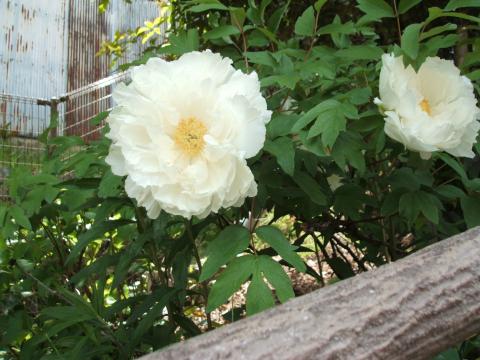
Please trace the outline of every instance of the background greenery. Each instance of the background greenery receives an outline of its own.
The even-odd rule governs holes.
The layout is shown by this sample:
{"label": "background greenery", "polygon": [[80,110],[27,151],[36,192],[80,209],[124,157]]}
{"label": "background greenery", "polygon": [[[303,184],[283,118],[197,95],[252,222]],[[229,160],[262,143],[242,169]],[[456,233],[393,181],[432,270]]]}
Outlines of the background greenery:
{"label": "background greenery", "polygon": [[[295,296],[284,266],[304,272],[321,282],[321,277],[298,253],[316,253],[342,280],[368,268],[393,261],[430,244],[480,224],[480,157],[459,160],[446,154],[436,154],[427,162],[384,135],[382,117],[372,100],[377,95],[381,54],[393,51],[417,68],[428,55],[452,59],[473,82],[478,95],[480,72],[480,3],[476,0],[424,1],[415,0],[243,1],[192,0],[171,2],[165,16],[103,44],[101,52],[119,56],[132,41],[142,41],[150,46],[140,60],[125,67],[145,62],[150,56],[164,56],[171,60],[188,51],[209,48],[233,59],[235,67],[247,72],[256,70],[273,116],[268,126],[264,150],[249,162],[259,186],[259,194],[239,208],[226,210],[202,220],[187,221],[164,213],[153,221],[124,194],[123,179],[113,175],[104,161],[110,143],[104,138],[86,145],[77,137],[44,138],[48,148],[40,174],[33,176],[27,168],[15,167],[9,180],[11,203],[0,205],[0,357],[27,359],[103,359],[132,358],[221,325],[206,314],[226,302],[241,285],[247,282],[246,304],[223,315],[226,322],[255,313]],[[474,338],[439,356],[443,359],[476,359],[479,351]],[[157,29],[164,20],[172,26],[164,42]],[[337,250],[343,245],[355,248],[355,257],[346,258]],[[81,146],[85,150],[65,159],[64,153]],[[98,122],[108,114],[101,113],[93,121]],[[108,1],[101,0],[101,8],[108,6]],[[288,226],[277,227],[287,218]]]}

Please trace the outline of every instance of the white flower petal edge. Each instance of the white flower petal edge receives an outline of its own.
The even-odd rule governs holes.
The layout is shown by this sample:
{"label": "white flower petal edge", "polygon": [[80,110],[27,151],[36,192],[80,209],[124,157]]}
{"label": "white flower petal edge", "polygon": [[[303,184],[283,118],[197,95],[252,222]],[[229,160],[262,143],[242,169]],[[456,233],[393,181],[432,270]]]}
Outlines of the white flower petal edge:
{"label": "white flower petal edge", "polygon": [[375,99],[375,103],[385,112],[385,133],[393,139],[405,145],[408,149],[420,152],[422,158],[427,159],[431,157],[431,153],[437,151],[445,151],[455,156],[468,157],[474,157],[472,148],[475,143],[480,126],[480,109],[478,108],[471,81],[461,74],[452,61],[443,60],[437,57],[426,59],[417,73],[411,66],[405,67],[402,57],[396,57],[392,54],[384,54],[382,58],[382,65],[379,88],[380,98]]}
{"label": "white flower petal edge", "polygon": [[267,124],[271,114],[260,91],[260,84],[256,73],[245,74],[233,68],[231,60],[208,51],[187,53],[175,61],[168,62],[158,58],[152,58],[146,64],[133,69],[131,84],[117,86],[113,95],[116,105],[107,120],[111,131],[106,135],[113,141],[106,160],[115,175],[126,176],[125,188],[128,195],[137,200],[139,205],[145,207],[150,218],[157,218],[161,210],[188,218],[195,216],[203,218],[209,214],[231,206],[240,206],[247,197],[256,196],[257,186],[245,159],[255,156],[264,145]]}

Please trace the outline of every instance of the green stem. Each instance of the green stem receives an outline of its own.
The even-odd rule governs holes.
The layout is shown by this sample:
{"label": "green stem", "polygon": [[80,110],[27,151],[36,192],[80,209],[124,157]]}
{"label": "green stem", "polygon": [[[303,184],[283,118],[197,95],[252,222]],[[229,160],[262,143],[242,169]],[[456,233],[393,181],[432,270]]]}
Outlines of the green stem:
{"label": "green stem", "polygon": [[[193,236],[191,220],[186,221],[186,230],[192,245],[193,252],[197,265],[200,275],[202,272],[202,268],[201,259],[199,255],[198,248],[196,245],[194,236]],[[199,283],[203,291],[203,295],[204,301],[206,306],[208,299],[208,293],[209,293],[207,281]],[[207,326],[208,330],[214,329],[213,327],[210,313],[206,312]]]}

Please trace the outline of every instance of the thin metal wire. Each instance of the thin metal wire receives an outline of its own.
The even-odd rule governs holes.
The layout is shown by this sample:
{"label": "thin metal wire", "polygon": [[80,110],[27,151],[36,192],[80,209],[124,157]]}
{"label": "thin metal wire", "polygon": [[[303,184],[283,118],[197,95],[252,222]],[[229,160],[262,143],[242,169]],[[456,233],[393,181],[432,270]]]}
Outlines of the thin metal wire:
{"label": "thin metal wire", "polygon": [[[57,135],[73,135],[81,137],[86,143],[90,141],[99,139],[102,130],[105,125],[104,120],[97,125],[91,124],[91,120],[101,112],[109,111],[113,108],[112,90],[118,83],[129,80],[131,74],[127,71],[115,74],[71,92],[50,100],[32,98],[7,94],[0,94],[0,201],[8,201],[7,179],[17,166],[24,166],[30,168],[32,172],[38,171],[45,153],[45,145],[38,140],[38,136],[47,129],[51,116],[51,107],[57,100],[58,120]],[[77,153],[80,149],[74,149],[68,153],[64,154],[65,158],[69,158]]]}

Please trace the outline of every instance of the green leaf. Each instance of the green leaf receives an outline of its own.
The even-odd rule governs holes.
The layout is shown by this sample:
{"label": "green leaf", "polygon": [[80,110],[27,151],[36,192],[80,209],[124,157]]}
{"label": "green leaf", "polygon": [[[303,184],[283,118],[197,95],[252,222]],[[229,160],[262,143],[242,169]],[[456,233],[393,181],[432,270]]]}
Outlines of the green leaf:
{"label": "green leaf", "polygon": [[450,0],[444,9],[446,11],[454,11],[460,8],[469,7],[480,7],[480,2],[477,0]]}
{"label": "green leaf", "polygon": [[378,19],[386,17],[394,17],[394,12],[391,6],[383,0],[357,0],[358,6],[363,12],[373,19]]}
{"label": "green leaf", "polygon": [[423,24],[410,24],[404,31],[401,40],[401,46],[405,53],[412,59],[416,59],[418,54],[420,42],[419,39],[420,31],[422,28]]}
{"label": "green leaf", "polygon": [[319,12],[322,8],[327,2],[327,0],[317,0],[314,4],[315,11]]}
{"label": "green leaf", "polygon": [[305,272],[306,268],[305,264],[298,254],[294,251],[295,247],[291,244],[285,236],[278,228],[271,226],[262,226],[256,229],[256,233],[260,239],[271,246],[283,259],[296,268],[299,272]]}
{"label": "green leaf", "polygon": [[313,36],[315,29],[315,9],[311,6],[307,8],[297,20],[295,24],[295,34],[302,36]]}
{"label": "green leaf", "polygon": [[98,197],[103,198],[112,197],[118,195],[120,191],[120,188],[123,184],[123,178],[115,175],[108,169],[103,176],[100,182],[98,190]]}
{"label": "green leaf", "polygon": [[420,212],[420,205],[417,201],[417,193],[415,192],[404,193],[400,198],[399,203],[399,210],[400,214],[406,218],[411,225],[417,218]]}
{"label": "green leaf", "polygon": [[439,222],[438,199],[434,195],[427,193],[423,191],[417,192],[417,200],[416,200],[419,204],[420,209],[423,215],[434,224],[438,224]]}
{"label": "green leaf", "polygon": [[342,213],[349,217],[356,219],[359,218],[360,211],[368,200],[368,198],[365,194],[365,190],[361,187],[355,184],[346,184],[339,187],[335,190],[334,207],[338,213]]}
{"label": "green leaf", "polygon": [[95,274],[102,274],[106,273],[108,267],[110,267],[116,264],[118,260],[118,255],[105,255],[98,258],[87,266],[82,267],[80,271],[70,278],[71,283],[79,286],[83,285],[83,282],[89,277]]}
{"label": "green leaf", "polygon": [[308,139],[312,138],[321,134],[321,137],[323,145],[331,147],[333,146],[340,132],[346,130],[346,118],[338,107],[324,112],[320,114],[312,127],[311,127],[307,137]]}
{"label": "green leaf", "polygon": [[443,25],[432,28],[430,30],[423,32],[420,36],[420,41],[421,41],[448,31],[453,31],[457,30],[458,26],[455,24],[449,23],[444,25]]}
{"label": "green leaf", "polygon": [[117,265],[115,268],[114,279],[111,288],[117,288],[125,278],[132,263],[136,256],[140,253],[143,248],[143,246],[148,239],[148,236],[140,236],[133,241],[123,250],[121,254]]}
{"label": "green leaf", "polygon": [[94,126],[100,125],[108,116],[109,115],[109,111],[103,111],[99,113],[94,117],[90,120],[90,124]]}
{"label": "green leaf", "polygon": [[306,113],[302,116],[300,118],[295,124],[292,129],[292,132],[296,133],[303,129],[323,112],[336,107],[340,104],[337,100],[332,99],[328,99],[318,104],[312,108]]}
{"label": "green leaf", "polygon": [[403,14],[405,13],[412,8],[420,3],[423,0],[400,0],[399,4],[398,9],[399,14]]}
{"label": "green leaf", "polygon": [[199,46],[199,35],[197,29],[190,29],[186,32],[182,31],[177,34],[171,34],[168,39],[170,43],[170,46],[167,46],[161,49],[160,53],[164,52],[180,56],[185,53],[198,50]]}
{"label": "green leaf", "polygon": [[281,87],[285,87],[289,89],[293,90],[300,79],[300,77],[297,73],[291,72],[292,73],[288,73],[280,75],[274,75],[266,77],[264,77],[261,81],[261,86],[264,87],[275,85],[277,85]]}
{"label": "green leaf", "polygon": [[467,197],[461,197],[461,205],[464,216],[464,218],[468,228],[472,228],[480,225],[480,198],[472,196]]}
{"label": "green leaf", "polygon": [[21,226],[29,230],[33,230],[32,229],[30,222],[28,218],[25,214],[24,210],[20,207],[16,205],[13,205],[9,210],[10,215],[12,216],[15,221],[17,225]]}
{"label": "green leaf", "polygon": [[312,178],[311,176],[306,173],[301,171],[297,171],[293,177],[293,179],[298,186],[310,197],[312,201],[319,205],[327,205],[327,199],[325,195],[322,191],[317,181]]}
{"label": "green leaf", "polygon": [[141,340],[143,335],[152,328],[156,321],[163,316],[163,310],[166,306],[171,297],[175,294],[176,290],[172,289],[166,289],[163,293],[152,308],[148,310],[145,316],[135,328],[131,336],[129,341],[126,346],[126,351],[129,355],[133,351],[135,347]]}
{"label": "green leaf", "polygon": [[[279,28],[280,24],[286,13],[290,4],[291,0],[287,0],[287,2],[282,6],[275,10],[268,20],[267,23],[268,30],[273,34],[277,32]],[[263,32],[263,29],[258,29]]]}
{"label": "green leaf", "polygon": [[338,277],[339,278],[343,280],[344,279],[355,276],[355,274],[350,265],[342,259],[338,257],[333,257],[335,258],[326,258],[327,263]]}
{"label": "green leaf", "polygon": [[255,257],[252,255],[248,255],[244,256],[238,257],[228,263],[226,268],[216,280],[211,289],[208,298],[208,302],[206,310],[209,313],[219,306],[225,303],[234,292],[238,290],[243,283],[250,277],[255,270]]}
{"label": "green leaf", "polygon": [[245,227],[237,225],[229,226],[221,231],[214,240],[209,243],[207,250],[207,260],[204,265],[199,279],[200,283],[209,278],[223,265],[227,263],[237,255],[242,252],[248,247],[250,238],[249,232]]}
{"label": "green leaf", "polygon": [[56,306],[48,307],[41,309],[40,315],[52,319],[62,320],[66,321],[74,319],[79,322],[90,320],[96,318],[95,314],[91,311],[85,311],[85,309],[74,306],[60,306]]}
{"label": "green leaf", "polygon": [[297,114],[293,114],[275,113],[272,118],[267,125],[267,137],[271,139],[275,139],[277,137],[284,136],[290,134],[293,126],[297,122],[299,117]]}
{"label": "green leaf", "polygon": [[463,190],[455,186],[447,184],[448,185],[441,185],[434,189],[439,195],[444,197],[448,199],[460,199],[465,196],[465,194]]}
{"label": "green leaf", "polygon": [[240,7],[232,7],[229,9],[230,13],[231,24],[237,28],[237,29],[242,30],[246,18],[246,14],[244,9]]}
{"label": "green leaf", "polygon": [[429,220],[435,224],[438,224],[439,220],[439,208],[441,204],[437,198],[433,195],[422,191],[416,191],[403,194],[400,198],[399,204],[399,208],[400,214],[406,218],[411,225],[415,221],[418,216],[420,212]]}
{"label": "green leaf", "polygon": [[82,250],[92,241],[98,239],[103,238],[104,234],[111,231],[123,226],[134,223],[133,221],[124,219],[120,219],[116,220],[109,220],[94,224],[91,229],[82,234],[78,237],[78,241],[72,249],[66,260],[66,264],[70,263],[79,256]]}
{"label": "green leaf", "polygon": [[445,153],[436,153],[435,155],[437,156],[458,174],[462,180],[462,182],[467,183],[468,181],[468,177],[463,167],[458,161],[458,159],[454,158],[449,155]]}
{"label": "green leaf", "polygon": [[203,34],[204,39],[209,40],[221,38],[240,34],[240,30],[236,27],[232,25],[224,25],[215,28]]}
{"label": "green leaf", "polygon": [[341,59],[354,60],[378,60],[383,55],[383,50],[379,47],[368,45],[358,45],[354,46],[351,46],[345,49],[338,50],[335,55]]}
{"label": "green leaf", "polygon": [[195,12],[204,12],[210,10],[230,10],[226,6],[217,1],[212,1],[211,3],[201,4],[195,5],[187,9],[189,10],[186,11]]}
{"label": "green leaf", "polygon": [[275,60],[269,51],[259,51],[257,52],[246,52],[245,54],[247,57],[250,63],[263,65],[271,67],[275,67],[277,65]]}
{"label": "green leaf", "polygon": [[262,255],[258,257],[258,265],[259,269],[263,274],[270,284],[275,288],[278,299],[283,303],[289,299],[294,297],[295,295],[292,287],[292,283],[289,277],[281,265],[268,256]]}
{"label": "green leaf", "polygon": [[295,166],[295,150],[294,145],[292,141],[289,137],[281,137],[272,141],[270,140],[266,140],[264,147],[265,150],[276,157],[278,163],[282,169],[286,173],[291,176],[295,175],[294,174]]}
{"label": "green leaf", "polygon": [[250,316],[272,307],[276,304],[275,303],[272,293],[259,272],[256,272],[253,276],[250,284],[247,291],[246,301],[246,305],[247,315]]}

